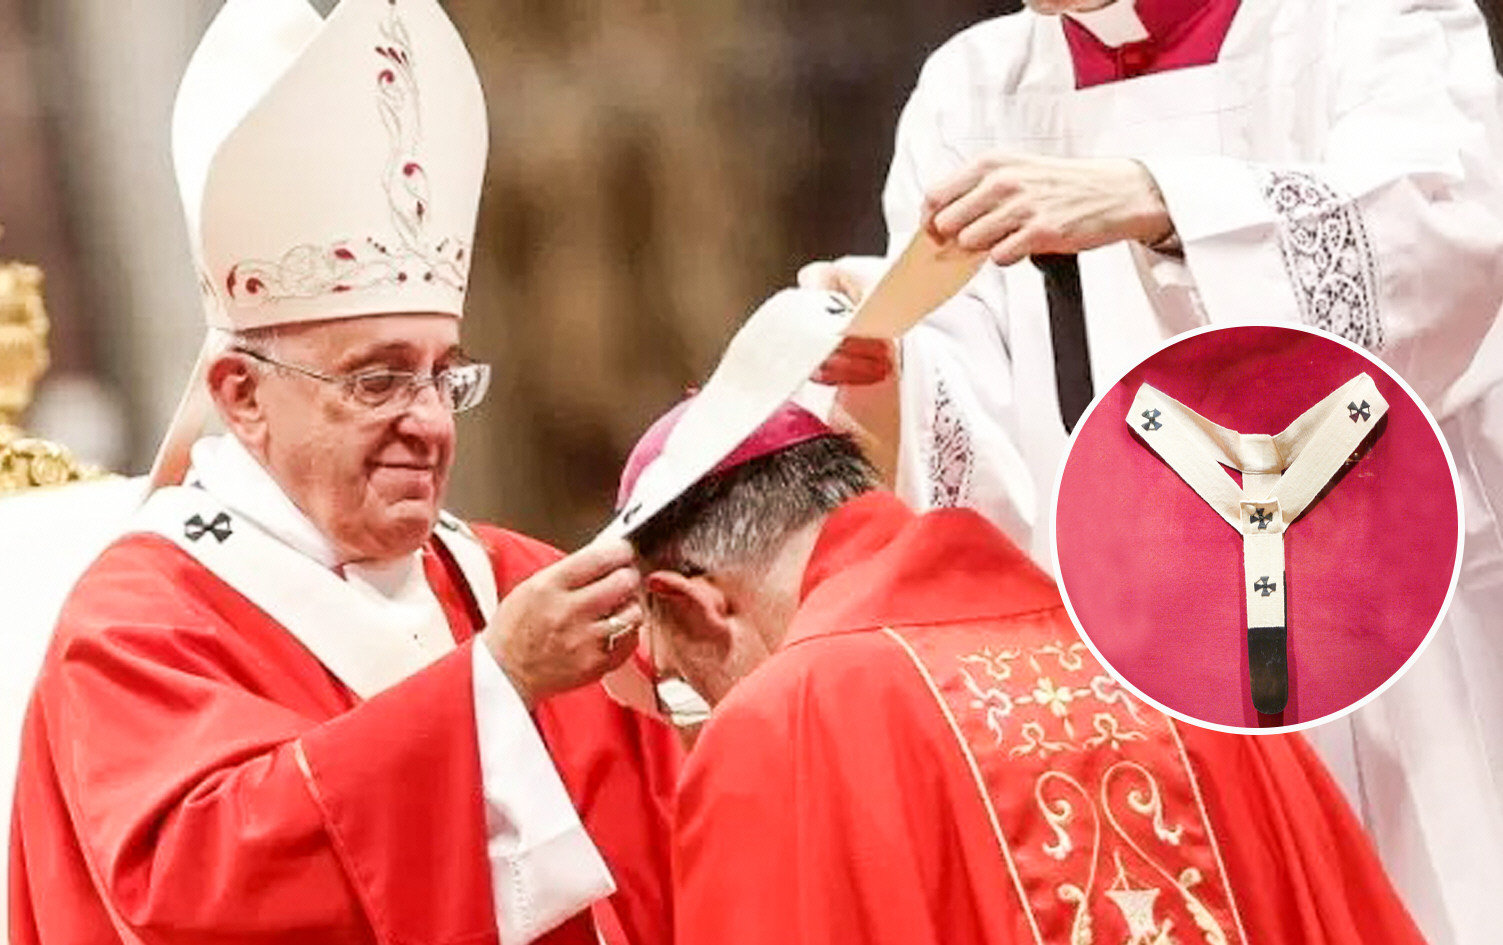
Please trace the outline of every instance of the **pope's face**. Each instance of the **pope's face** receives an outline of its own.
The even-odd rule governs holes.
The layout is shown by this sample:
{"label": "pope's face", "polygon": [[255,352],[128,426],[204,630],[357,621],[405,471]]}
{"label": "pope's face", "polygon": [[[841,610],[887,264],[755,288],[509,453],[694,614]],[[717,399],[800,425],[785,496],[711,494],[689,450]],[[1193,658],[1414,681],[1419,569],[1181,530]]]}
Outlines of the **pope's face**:
{"label": "pope's face", "polygon": [[1043,15],[1056,15],[1064,13],[1075,13],[1088,12],[1108,6],[1119,0],[1025,0],[1026,4],[1033,12]]}
{"label": "pope's face", "polygon": [[[264,370],[259,392],[264,406],[263,458],[275,479],[346,560],[383,560],[419,549],[435,526],[454,456],[455,432],[453,415],[432,385],[421,387],[413,398],[398,397],[390,404],[375,408],[356,401],[338,384],[322,382],[287,371]],[[333,375],[373,370],[410,371],[421,375],[440,371],[461,359],[457,318],[434,314],[392,314],[300,325],[280,333],[270,354],[279,360]]]}

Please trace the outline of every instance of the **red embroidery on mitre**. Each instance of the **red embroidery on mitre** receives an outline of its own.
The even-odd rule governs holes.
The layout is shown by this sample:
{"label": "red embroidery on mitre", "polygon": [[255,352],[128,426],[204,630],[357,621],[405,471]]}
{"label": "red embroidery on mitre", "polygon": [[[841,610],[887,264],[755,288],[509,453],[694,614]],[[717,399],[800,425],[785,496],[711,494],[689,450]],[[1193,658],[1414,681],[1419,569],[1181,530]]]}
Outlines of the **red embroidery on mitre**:
{"label": "red embroidery on mitre", "polygon": [[462,294],[468,286],[467,244],[450,236],[433,245],[426,232],[431,200],[426,172],[415,156],[421,143],[421,97],[413,62],[410,36],[398,12],[396,0],[389,0],[390,14],[381,28],[383,44],[373,47],[383,64],[376,74],[377,109],[390,138],[391,152],[383,185],[397,238],[395,250],[373,236],[323,245],[310,243],[293,246],[277,260],[244,260],[231,266],[225,284],[230,301],[257,304],[292,299],[307,299],[381,286],[405,286],[414,272],[422,272],[422,284],[442,283]]}

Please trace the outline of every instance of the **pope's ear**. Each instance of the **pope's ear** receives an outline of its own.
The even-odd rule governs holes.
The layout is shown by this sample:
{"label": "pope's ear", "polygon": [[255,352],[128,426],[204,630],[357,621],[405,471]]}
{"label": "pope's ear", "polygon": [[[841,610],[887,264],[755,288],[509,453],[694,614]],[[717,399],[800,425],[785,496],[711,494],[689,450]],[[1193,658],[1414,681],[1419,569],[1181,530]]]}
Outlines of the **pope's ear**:
{"label": "pope's ear", "polygon": [[720,588],[705,575],[689,576],[675,571],[660,570],[647,573],[643,586],[657,612],[669,626],[670,631],[688,640],[704,642],[728,641],[730,637],[730,602]]}
{"label": "pope's ear", "polygon": [[225,352],[212,359],[206,373],[206,381],[212,398],[225,425],[243,441],[255,441],[264,425],[264,409],[261,401],[260,374],[249,358],[236,352]]}

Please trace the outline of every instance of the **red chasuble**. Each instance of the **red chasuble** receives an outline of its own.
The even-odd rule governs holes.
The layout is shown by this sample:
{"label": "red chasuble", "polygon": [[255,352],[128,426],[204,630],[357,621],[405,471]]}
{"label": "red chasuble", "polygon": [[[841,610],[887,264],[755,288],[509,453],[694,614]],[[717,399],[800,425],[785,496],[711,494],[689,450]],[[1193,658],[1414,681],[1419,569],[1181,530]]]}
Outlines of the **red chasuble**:
{"label": "red chasuble", "polygon": [[[63,613],[25,722],[10,866],[11,941],[15,945],[118,942],[117,921],[143,942],[496,943],[468,646],[481,618],[448,552],[432,544],[425,552],[425,569],[461,646],[431,666],[363,704],[329,674],[288,632],[164,538],[133,535],[109,549],[81,580]],[[594,910],[609,945],[670,942],[667,812],[677,761],[676,743],[666,728],[626,713],[595,685],[543,702],[534,717],[589,833],[612,871],[619,891]],[[558,556],[555,550],[513,534],[480,528],[503,593]],[[538,941],[551,945],[595,945],[591,916],[583,913]]]}
{"label": "red chasuble", "polygon": [[967,943],[1337,945],[1422,942],[1352,814],[1306,744],[1296,736],[1232,736],[1184,726],[1131,700],[1097,664],[1072,630],[1053,585],[999,532],[970,510],[947,510],[916,516],[889,495],[870,495],[848,504],[828,519],[805,575],[803,603],[783,647],[718,705],[686,765],[676,816],[674,875],[680,945],[863,943],[867,945],[963,945]]}

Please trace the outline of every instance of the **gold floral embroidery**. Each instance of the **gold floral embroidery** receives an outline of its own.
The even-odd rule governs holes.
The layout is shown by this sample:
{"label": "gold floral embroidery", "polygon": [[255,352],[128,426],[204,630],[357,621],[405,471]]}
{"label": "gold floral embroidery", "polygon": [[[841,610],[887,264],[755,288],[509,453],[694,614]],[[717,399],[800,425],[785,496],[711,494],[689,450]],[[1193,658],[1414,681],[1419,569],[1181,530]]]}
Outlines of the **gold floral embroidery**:
{"label": "gold floral embroidery", "polygon": [[[1106,770],[1102,777],[1101,790],[1101,806],[1105,818],[1115,834],[1143,863],[1160,876],[1179,897],[1201,931],[1206,945],[1227,945],[1227,935],[1193,889],[1204,880],[1197,868],[1187,867],[1176,876],[1160,860],[1143,847],[1123,824],[1111,802],[1111,789],[1117,780],[1136,776],[1142,780],[1142,786],[1126,792],[1127,806],[1131,812],[1149,820],[1155,837],[1164,845],[1178,848],[1183,838],[1184,825],[1166,825],[1159,781],[1147,768],[1134,762],[1120,761]],[[1133,937],[1127,944],[1168,942],[1169,925],[1166,921],[1160,937],[1148,939]]]}
{"label": "gold floral embroidery", "polygon": [[[1033,798],[1050,832],[1038,848],[1059,866],[1062,876],[1053,889],[1059,901],[1072,909],[1069,945],[1096,945],[1092,908],[1107,901],[1120,912],[1130,935],[1123,945],[1177,945],[1172,918],[1157,919],[1156,908],[1166,890],[1183,903],[1208,945],[1226,945],[1226,935],[1193,889],[1203,880],[1198,870],[1189,866],[1176,875],[1163,865],[1161,856],[1134,837],[1129,821],[1167,853],[1184,842],[1185,825],[1169,820],[1157,776],[1139,763],[1122,758],[1104,769],[1094,793],[1071,774],[1054,768],[1037,775]],[[1081,686],[1071,676],[1087,669],[1077,644],[1069,648],[1053,644],[1030,651],[994,651],[961,657],[963,679],[973,707],[983,711],[991,733],[1012,759],[1032,755],[1043,760],[1056,753],[1102,750],[1120,754],[1125,744],[1147,740],[1138,708],[1108,677],[1096,676]],[[1108,856],[1116,865],[1117,878],[1110,888],[1097,891],[1098,864]],[[1073,720],[1086,714],[1093,734],[1077,741]],[[1008,688],[1022,680],[1025,665],[1035,675],[1031,687]],[[1129,872],[1124,854],[1133,860],[1136,872],[1152,878],[1149,882]]]}
{"label": "gold floral embroidery", "polygon": [[[1111,677],[1098,673],[1088,675],[1095,666],[1086,662],[1086,645],[1078,641],[1066,645],[1056,642],[1030,649],[996,649],[989,647],[959,657],[961,680],[971,697],[970,707],[981,713],[998,746],[1006,746],[1013,758],[1036,754],[1043,758],[1055,753],[1105,747],[1117,751],[1125,742],[1143,740],[1140,710]],[[1082,740],[1076,723],[1088,719],[1090,735]]]}
{"label": "gold floral embroidery", "polygon": [[[1142,789],[1127,792],[1128,806],[1136,813],[1151,818],[1155,835],[1163,842],[1176,846],[1180,843],[1183,832],[1182,826],[1166,827],[1163,818],[1163,805],[1157,781],[1147,769],[1137,763],[1124,761],[1113,765],[1104,775],[1102,786],[1103,805],[1107,806],[1106,793],[1111,780],[1118,771],[1130,771],[1140,773],[1146,783],[1146,791]],[[1111,808],[1107,807],[1109,817]]]}
{"label": "gold floral embroidery", "polygon": [[1084,744],[1088,748],[1108,747],[1114,751],[1120,751],[1124,742],[1146,740],[1146,735],[1140,731],[1132,730],[1125,731],[1120,728],[1117,717],[1109,713],[1097,713],[1093,718],[1093,726],[1098,735],[1085,740]]}
{"label": "gold floral embroidery", "polygon": [[1090,945],[1093,941],[1090,907],[1096,879],[1097,852],[1101,844],[1101,823],[1090,792],[1073,777],[1061,771],[1049,771],[1040,776],[1035,783],[1035,799],[1055,838],[1041,846],[1046,855],[1064,864],[1077,847],[1067,828],[1074,817],[1078,804],[1091,818],[1090,846],[1086,850],[1088,867],[1083,886],[1075,882],[1066,881],[1056,887],[1056,894],[1060,900],[1075,908],[1071,926],[1071,945]]}
{"label": "gold floral embroidery", "polygon": [[[1039,846],[1043,853],[1059,864],[1065,879],[1054,888],[1057,899],[1073,908],[1069,945],[1096,945],[1090,910],[1095,901],[1098,864],[1108,854],[1116,867],[1116,880],[1100,895],[1120,912],[1130,935],[1122,945],[1177,945],[1172,918],[1156,919],[1159,898],[1167,891],[1180,900],[1200,931],[1205,945],[1227,945],[1227,935],[1194,890],[1204,879],[1198,869],[1188,866],[1175,875],[1163,863],[1161,857],[1136,839],[1126,820],[1143,821],[1163,847],[1180,847],[1185,825],[1167,823],[1159,781],[1146,767],[1123,759],[1103,771],[1096,796],[1070,774],[1057,770],[1045,771],[1035,779],[1035,802],[1051,833]],[[1126,855],[1136,864],[1136,875],[1128,871]],[[1103,838],[1103,821],[1111,833]]]}
{"label": "gold floral embroidery", "polygon": [[960,658],[962,663],[984,666],[992,678],[999,681],[1010,680],[1012,671],[1011,663],[1022,655],[1022,651],[1017,649],[1004,649],[996,650],[988,646],[984,646],[974,653],[965,655]]}
{"label": "gold floral embroidery", "polygon": [[1069,714],[1069,704],[1073,696],[1073,690],[1067,687],[1057,687],[1049,677],[1040,677],[1037,681],[1033,694],[1033,703],[1042,707],[1046,707],[1058,718],[1062,719],[1068,731],[1070,725]]}
{"label": "gold floral embroidery", "polygon": [[[883,631],[907,653],[940,707],[979,792],[1033,945],[1134,945],[1243,945],[1247,941],[1195,773],[1173,721],[1136,704],[1093,660],[1084,644],[1039,641],[1030,647],[1014,635],[1012,647],[975,647],[974,634],[919,636],[914,642],[886,627]],[[1116,865],[1116,880],[1106,885],[1100,877]],[[1031,779],[1032,797],[1017,791]]]}
{"label": "gold floral embroidery", "polygon": [[1174,941],[1169,934],[1173,922],[1167,919],[1161,926],[1155,918],[1155,904],[1162,890],[1151,887],[1134,887],[1127,875],[1120,854],[1115,857],[1117,869],[1117,879],[1105,895],[1117,906],[1128,926],[1129,934],[1128,945],[1171,945]]}
{"label": "gold floral embroidery", "polygon": [[1086,649],[1084,644],[1077,641],[1066,648],[1057,643],[1042,646],[1035,653],[1055,656],[1061,668],[1070,671],[1078,671],[1084,666],[1084,659],[1082,655]]}
{"label": "gold floral embroidery", "polygon": [[1022,724],[1020,731],[1025,743],[1010,750],[1010,756],[1015,758],[1025,756],[1036,751],[1043,757],[1059,752],[1076,750],[1073,744],[1056,741],[1052,741],[1047,738],[1044,728],[1039,722],[1029,721]]}

